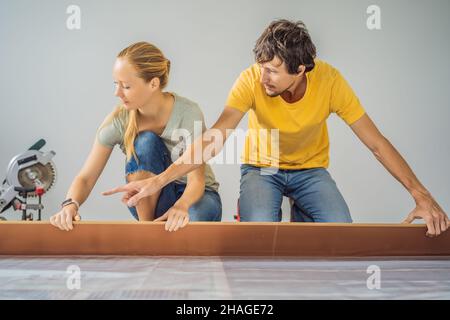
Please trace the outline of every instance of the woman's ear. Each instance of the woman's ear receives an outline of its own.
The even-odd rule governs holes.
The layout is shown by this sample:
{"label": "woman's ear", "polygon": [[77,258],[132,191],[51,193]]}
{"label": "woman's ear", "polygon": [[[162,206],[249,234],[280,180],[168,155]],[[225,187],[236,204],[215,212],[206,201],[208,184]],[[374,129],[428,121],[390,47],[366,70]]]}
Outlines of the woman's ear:
{"label": "woman's ear", "polygon": [[158,77],[156,77],[152,79],[149,83],[150,88],[154,90],[155,89],[159,87],[160,85],[160,81]]}

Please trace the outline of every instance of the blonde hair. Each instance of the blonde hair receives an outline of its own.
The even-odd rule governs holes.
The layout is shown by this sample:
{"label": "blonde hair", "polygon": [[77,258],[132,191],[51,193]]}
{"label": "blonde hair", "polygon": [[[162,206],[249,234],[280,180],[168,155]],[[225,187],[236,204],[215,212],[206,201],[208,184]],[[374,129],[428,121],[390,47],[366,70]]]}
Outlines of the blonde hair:
{"label": "blonde hair", "polygon": [[[167,84],[170,70],[170,62],[163,54],[160,49],[152,44],[145,42],[137,42],[124,49],[118,54],[117,58],[124,58],[138,71],[138,77],[142,78],[146,83],[150,82],[153,78],[158,78],[160,82],[160,88],[164,89]],[[137,110],[127,110],[123,105],[119,105],[110,116],[107,117],[99,130],[110,123],[122,113],[128,113],[128,120],[124,134],[123,143],[125,149],[127,160],[130,160],[132,155],[138,160],[134,147],[134,140],[138,134],[137,119]]]}

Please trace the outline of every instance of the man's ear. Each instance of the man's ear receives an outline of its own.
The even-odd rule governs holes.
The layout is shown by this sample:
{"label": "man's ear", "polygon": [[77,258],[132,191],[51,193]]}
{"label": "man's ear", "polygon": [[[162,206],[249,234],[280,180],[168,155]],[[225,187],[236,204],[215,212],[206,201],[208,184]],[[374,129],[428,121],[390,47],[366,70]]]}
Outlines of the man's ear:
{"label": "man's ear", "polygon": [[300,65],[298,68],[298,72],[297,70],[298,75],[300,75],[304,74],[304,73],[306,69],[307,68],[303,65]]}

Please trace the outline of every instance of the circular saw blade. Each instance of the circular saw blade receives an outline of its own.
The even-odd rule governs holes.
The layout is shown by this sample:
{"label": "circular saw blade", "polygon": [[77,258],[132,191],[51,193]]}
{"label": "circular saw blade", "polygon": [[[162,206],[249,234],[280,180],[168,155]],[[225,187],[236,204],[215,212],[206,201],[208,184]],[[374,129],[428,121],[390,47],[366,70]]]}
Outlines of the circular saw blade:
{"label": "circular saw blade", "polygon": [[[56,173],[55,168],[51,161],[45,165],[38,163],[33,165],[19,170],[18,176],[18,180],[22,187],[27,188],[33,188],[39,185],[43,187],[46,192],[52,187],[55,181],[56,177]],[[30,192],[32,193],[28,193],[28,196],[36,196],[35,192]]]}

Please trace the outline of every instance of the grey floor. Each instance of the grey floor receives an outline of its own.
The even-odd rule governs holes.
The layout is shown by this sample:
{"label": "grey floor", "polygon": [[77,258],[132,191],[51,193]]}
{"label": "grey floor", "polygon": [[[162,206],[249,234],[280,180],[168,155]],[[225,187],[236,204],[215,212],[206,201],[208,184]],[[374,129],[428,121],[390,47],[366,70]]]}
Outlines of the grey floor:
{"label": "grey floor", "polygon": [[[333,260],[325,259],[217,257],[118,257],[114,256],[52,257],[32,257],[0,256],[0,299],[257,299],[450,299],[450,258],[391,258],[345,259]],[[379,266],[381,289],[367,289],[367,279],[372,275],[367,272],[367,268],[372,265]],[[79,280],[74,280],[79,269]]]}

